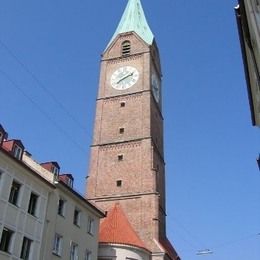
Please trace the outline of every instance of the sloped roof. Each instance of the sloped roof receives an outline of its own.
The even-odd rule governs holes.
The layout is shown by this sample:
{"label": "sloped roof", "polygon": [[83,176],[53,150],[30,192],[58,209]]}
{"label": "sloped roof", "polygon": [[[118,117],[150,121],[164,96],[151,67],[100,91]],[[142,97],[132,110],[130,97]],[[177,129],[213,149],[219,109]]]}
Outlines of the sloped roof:
{"label": "sloped roof", "polygon": [[181,259],[178,255],[176,251],[169,240],[168,239],[166,236],[164,239],[160,239],[160,243],[163,247],[168,255],[172,260],[179,260]]}
{"label": "sloped roof", "polygon": [[115,39],[118,34],[124,33],[133,31],[143,39],[147,44],[151,45],[153,41],[154,37],[154,36],[147,22],[140,0],[128,0],[128,3],[119,23],[119,24],[113,36],[108,45],[109,46],[111,42]]}
{"label": "sloped roof", "polygon": [[100,226],[99,241],[101,243],[109,243],[129,245],[141,248],[147,250],[143,241],[142,241],[134,230],[123,211],[119,203],[116,203],[113,208],[109,211],[107,217],[102,221]]}

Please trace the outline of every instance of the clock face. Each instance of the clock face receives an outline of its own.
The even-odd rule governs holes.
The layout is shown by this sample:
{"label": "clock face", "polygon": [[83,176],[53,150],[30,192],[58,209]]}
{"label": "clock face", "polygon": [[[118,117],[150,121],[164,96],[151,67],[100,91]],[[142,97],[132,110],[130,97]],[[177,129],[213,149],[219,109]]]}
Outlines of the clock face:
{"label": "clock face", "polygon": [[131,87],[137,82],[139,77],[139,73],[137,69],[131,66],[123,66],[116,70],[112,75],[110,80],[111,86],[115,89],[119,90],[123,90],[127,89]]}
{"label": "clock face", "polygon": [[159,102],[160,98],[160,82],[157,76],[155,76],[157,75],[153,73],[152,76],[152,89],[153,95],[157,103]]}

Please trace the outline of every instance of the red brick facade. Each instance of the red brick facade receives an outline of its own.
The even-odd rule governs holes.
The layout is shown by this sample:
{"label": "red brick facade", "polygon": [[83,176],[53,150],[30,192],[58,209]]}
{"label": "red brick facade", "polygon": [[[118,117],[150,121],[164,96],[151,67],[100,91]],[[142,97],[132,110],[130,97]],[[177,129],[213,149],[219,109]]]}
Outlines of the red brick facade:
{"label": "red brick facade", "polygon": [[[161,100],[157,103],[152,93],[152,73],[156,73],[160,79],[161,74],[159,56],[156,45],[149,46],[133,32],[118,35],[102,56],[99,89],[97,101],[93,141],[91,152],[89,175],[87,182],[87,198],[93,201],[104,210],[109,210],[119,201],[121,206],[133,228],[151,252],[164,252],[157,242],[166,238],[165,229],[165,181],[163,147],[163,119],[161,113]],[[123,66],[133,66],[139,71],[138,81],[130,88],[123,90],[117,90],[112,87],[110,81],[113,72]],[[126,40],[131,42],[131,53],[128,57],[121,56],[121,45]]]}

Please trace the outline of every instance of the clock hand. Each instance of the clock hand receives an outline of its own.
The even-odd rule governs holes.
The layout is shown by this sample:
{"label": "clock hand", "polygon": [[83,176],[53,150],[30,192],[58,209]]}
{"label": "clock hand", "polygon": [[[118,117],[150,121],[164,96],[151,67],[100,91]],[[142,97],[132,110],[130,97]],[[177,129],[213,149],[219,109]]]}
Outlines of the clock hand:
{"label": "clock hand", "polygon": [[130,73],[124,76],[120,79],[117,81],[117,85],[118,84],[122,81],[130,76],[131,76],[135,73],[131,72],[133,73]]}

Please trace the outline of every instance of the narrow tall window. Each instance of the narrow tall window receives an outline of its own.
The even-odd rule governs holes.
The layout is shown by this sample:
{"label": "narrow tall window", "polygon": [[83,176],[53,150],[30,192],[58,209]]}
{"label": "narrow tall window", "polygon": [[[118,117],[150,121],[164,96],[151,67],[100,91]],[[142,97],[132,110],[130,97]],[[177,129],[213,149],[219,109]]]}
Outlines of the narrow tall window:
{"label": "narrow tall window", "polygon": [[25,260],[29,260],[30,252],[32,242],[33,241],[29,239],[25,237],[24,236],[23,241],[21,252],[20,258]]}
{"label": "narrow tall window", "polygon": [[61,256],[62,244],[62,236],[56,233],[55,236],[53,246],[53,254],[55,254],[59,256]]}
{"label": "narrow tall window", "polygon": [[70,260],[78,260],[78,246],[77,244],[72,242],[71,244],[70,255]]}
{"label": "narrow tall window", "polygon": [[58,213],[60,216],[64,216],[65,214],[65,200],[61,198],[60,197],[58,204]]}
{"label": "narrow tall window", "polygon": [[31,192],[29,203],[28,209],[28,213],[35,216],[36,212],[38,197],[36,194],[32,193]]}
{"label": "narrow tall window", "polygon": [[10,192],[9,197],[9,202],[15,205],[17,205],[19,193],[21,185],[15,181],[13,181]]}
{"label": "narrow tall window", "polygon": [[122,44],[122,56],[126,56],[130,55],[131,49],[131,45],[130,41],[124,41]]}
{"label": "narrow tall window", "polygon": [[87,232],[92,235],[94,234],[94,224],[95,222],[93,218],[89,217],[88,220]]}
{"label": "narrow tall window", "polygon": [[117,187],[121,187],[122,185],[122,180],[117,180],[116,185],[117,183]]}
{"label": "narrow tall window", "polygon": [[92,260],[92,252],[87,249],[85,255],[85,260]]}
{"label": "narrow tall window", "polygon": [[4,230],[3,228],[0,244],[0,250],[5,252],[10,253],[10,248],[12,240],[12,237],[14,232],[4,227]]}
{"label": "narrow tall window", "polygon": [[73,223],[78,226],[80,226],[80,211],[77,209],[75,209],[74,212]]}
{"label": "narrow tall window", "polygon": [[13,152],[14,157],[18,159],[19,161],[21,159],[22,155],[22,151],[21,147],[20,147],[16,145],[14,145],[14,154]]}

